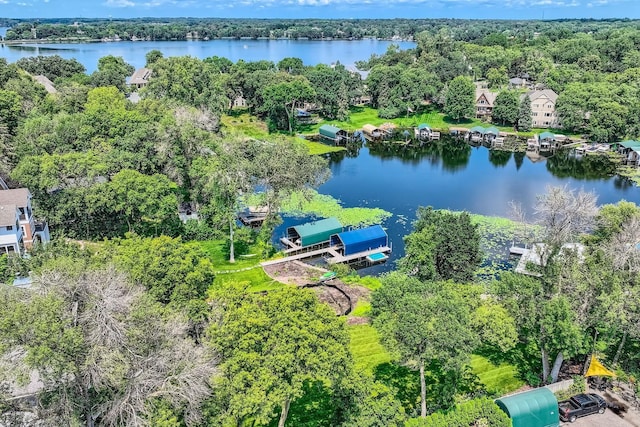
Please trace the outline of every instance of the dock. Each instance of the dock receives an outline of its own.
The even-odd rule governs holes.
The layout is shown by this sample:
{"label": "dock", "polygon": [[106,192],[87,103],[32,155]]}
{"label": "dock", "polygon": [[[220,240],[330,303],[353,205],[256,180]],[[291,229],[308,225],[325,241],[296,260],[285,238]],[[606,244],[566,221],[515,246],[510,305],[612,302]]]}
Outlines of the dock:
{"label": "dock", "polygon": [[[366,259],[372,255],[380,253],[385,254],[391,252],[391,248],[389,246],[385,246],[349,255],[344,255],[339,252],[343,247],[337,246],[328,246],[322,248],[290,255],[281,258],[263,262],[260,264],[263,266],[268,266],[286,262],[306,259],[324,256],[327,263],[332,264],[345,263],[362,260]],[[382,261],[386,259],[386,257],[379,260]]]}

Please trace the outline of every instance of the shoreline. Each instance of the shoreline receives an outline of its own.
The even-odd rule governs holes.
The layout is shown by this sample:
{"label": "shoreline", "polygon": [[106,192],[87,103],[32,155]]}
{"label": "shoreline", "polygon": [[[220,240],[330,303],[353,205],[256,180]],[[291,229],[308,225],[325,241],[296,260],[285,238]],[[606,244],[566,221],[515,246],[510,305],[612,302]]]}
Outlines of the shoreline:
{"label": "shoreline", "polygon": [[164,40],[158,40],[142,38],[140,39],[85,39],[81,38],[39,39],[27,39],[11,40],[1,39],[0,44],[9,46],[13,45],[30,44],[71,44],[94,43],[109,43],[132,42],[175,42],[196,41],[203,42],[219,40],[236,40],[277,41],[287,40],[294,41],[313,41],[322,42],[345,41],[361,41],[365,40],[380,41],[403,42],[416,42],[411,38],[402,39],[398,38],[380,38],[376,37],[346,38],[342,38],[330,37],[314,39],[304,37],[294,38],[244,37],[227,37],[205,38],[192,38],[187,38]]}

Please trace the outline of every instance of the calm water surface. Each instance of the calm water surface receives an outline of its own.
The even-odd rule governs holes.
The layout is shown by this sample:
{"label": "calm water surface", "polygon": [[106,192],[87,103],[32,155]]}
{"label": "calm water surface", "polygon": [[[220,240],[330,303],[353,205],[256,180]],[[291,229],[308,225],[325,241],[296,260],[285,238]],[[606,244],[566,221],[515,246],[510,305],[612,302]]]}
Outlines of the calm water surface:
{"label": "calm water surface", "polygon": [[145,65],[145,54],[154,49],[162,51],[165,57],[188,55],[202,59],[213,56],[225,57],[234,62],[241,60],[249,61],[268,60],[277,62],[286,57],[296,57],[302,59],[305,65],[315,65],[321,63],[331,64],[339,61],[345,65],[353,65],[355,61],[368,59],[372,54],[383,54],[391,44],[399,45],[402,50],[416,47],[414,42],[395,42],[369,39],[349,41],[344,40],[324,41],[294,40],[228,40],[195,41],[137,41],[82,43],[61,43],[41,44],[29,43],[18,45],[0,45],[0,57],[5,57],[9,63],[24,57],[42,55],[58,55],[67,59],[74,58],[84,65],[89,74],[96,69],[99,58],[109,55],[122,56],[124,60],[138,68]]}
{"label": "calm water surface", "polygon": [[387,229],[394,251],[388,263],[365,270],[369,274],[393,269],[395,260],[404,254],[402,237],[412,231],[412,224],[418,206],[431,206],[441,209],[465,210],[476,214],[508,217],[510,200],[519,202],[531,213],[536,196],[544,192],[547,185],[562,186],[596,192],[599,204],[615,203],[623,199],[640,204],[640,190],[625,179],[607,173],[605,159],[594,156],[587,159],[577,159],[566,153],[533,161],[523,153],[517,154],[489,150],[484,147],[472,147],[463,142],[445,138],[440,143],[418,148],[402,147],[380,144],[353,149],[348,153],[332,154],[331,167],[333,177],[318,190],[342,201],[345,207],[379,207],[394,214],[383,226]]}

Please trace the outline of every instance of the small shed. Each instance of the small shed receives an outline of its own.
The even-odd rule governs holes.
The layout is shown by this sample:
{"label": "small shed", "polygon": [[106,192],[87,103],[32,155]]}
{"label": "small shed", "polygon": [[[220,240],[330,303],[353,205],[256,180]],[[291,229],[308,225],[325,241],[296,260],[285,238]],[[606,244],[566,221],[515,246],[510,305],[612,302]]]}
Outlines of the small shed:
{"label": "small shed", "polygon": [[347,136],[347,132],[346,131],[334,126],[324,124],[319,129],[319,133],[322,139],[329,140],[337,144],[344,140],[346,140]]}
{"label": "small shed", "polygon": [[338,245],[342,246],[343,255],[347,256],[388,246],[388,235],[380,225],[375,225],[369,227],[353,230],[332,235],[330,244],[333,246]]}
{"label": "small shed", "polygon": [[559,427],[558,401],[552,391],[543,387],[501,398],[496,400],[496,404],[507,414],[512,421],[513,427]]}
{"label": "small shed", "polygon": [[551,133],[552,132],[544,131],[546,132],[542,132],[539,136],[540,141],[549,140],[547,141],[551,142],[555,141],[555,134]]}
{"label": "small shed", "polygon": [[293,242],[303,247],[317,244],[329,241],[332,235],[342,232],[343,228],[340,222],[335,218],[328,218],[294,226],[287,228],[287,238]]}

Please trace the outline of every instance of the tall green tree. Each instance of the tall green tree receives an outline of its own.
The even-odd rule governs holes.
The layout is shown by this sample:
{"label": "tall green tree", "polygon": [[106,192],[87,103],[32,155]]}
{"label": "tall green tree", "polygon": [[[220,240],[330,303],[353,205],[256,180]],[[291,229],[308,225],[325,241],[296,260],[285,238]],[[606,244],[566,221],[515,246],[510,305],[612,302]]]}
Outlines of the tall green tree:
{"label": "tall green tree", "polygon": [[306,77],[302,76],[296,76],[288,81],[281,82],[265,87],[263,93],[264,104],[261,108],[277,125],[281,126],[284,120],[290,133],[292,133],[295,125],[295,117],[296,108],[301,107],[304,102],[313,101],[316,94]]}
{"label": "tall green tree", "polygon": [[349,338],[343,321],[326,305],[319,303],[315,295],[309,291],[291,288],[285,288],[265,294],[246,293],[241,289],[223,289],[213,295],[212,323],[208,331],[209,344],[218,352],[221,360],[220,374],[215,381],[218,392],[222,397],[215,421],[217,425],[240,425],[249,420],[262,424],[268,423],[274,416],[274,411],[278,407],[279,416],[278,427],[285,427],[291,402],[302,395],[305,381],[320,381],[331,387],[338,387],[341,380],[348,375],[351,369],[351,363],[348,347]]}
{"label": "tall green tree", "polygon": [[464,118],[473,117],[475,110],[475,88],[472,81],[468,77],[462,76],[458,76],[451,81],[448,86],[445,97],[445,105],[444,112],[454,120],[459,121]]}
{"label": "tall green tree", "polygon": [[525,95],[519,102],[518,113],[516,127],[518,131],[523,131],[525,132],[530,130],[532,125],[532,116],[531,101],[529,96]]}
{"label": "tall green tree", "polygon": [[414,225],[414,231],[405,238],[406,254],[400,261],[400,266],[402,270],[423,280],[453,280],[460,283],[472,281],[476,270],[482,259],[480,248],[480,236],[476,225],[472,224],[469,214],[465,212],[459,213],[435,210],[431,207],[419,207]]}
{"label": "tall green tree", "polygon": [[419,370],[421,389],[421,416],[426,418],[427,412],[425,366],[434,361],[438,362],[445,371],[459,370],[467,360],[477,343],[476,336],[468,326],[470,319],[470,308],[458,293],[452,291],[450,283],[425,283],[411,277],[394,273],[384,277],[382,287],[373,294],[372,307],[375,318],[375,324],[381,333],[385,346],[400,358],[402,362],[412,368]]}
{"label": "tall green tree", "polygon": [[501,122],[503,125],[508,124],[516,124],[519,116],[519,103],[517,93],[514,91],[501,91],[496,97],[492,113],[492,120]]}

